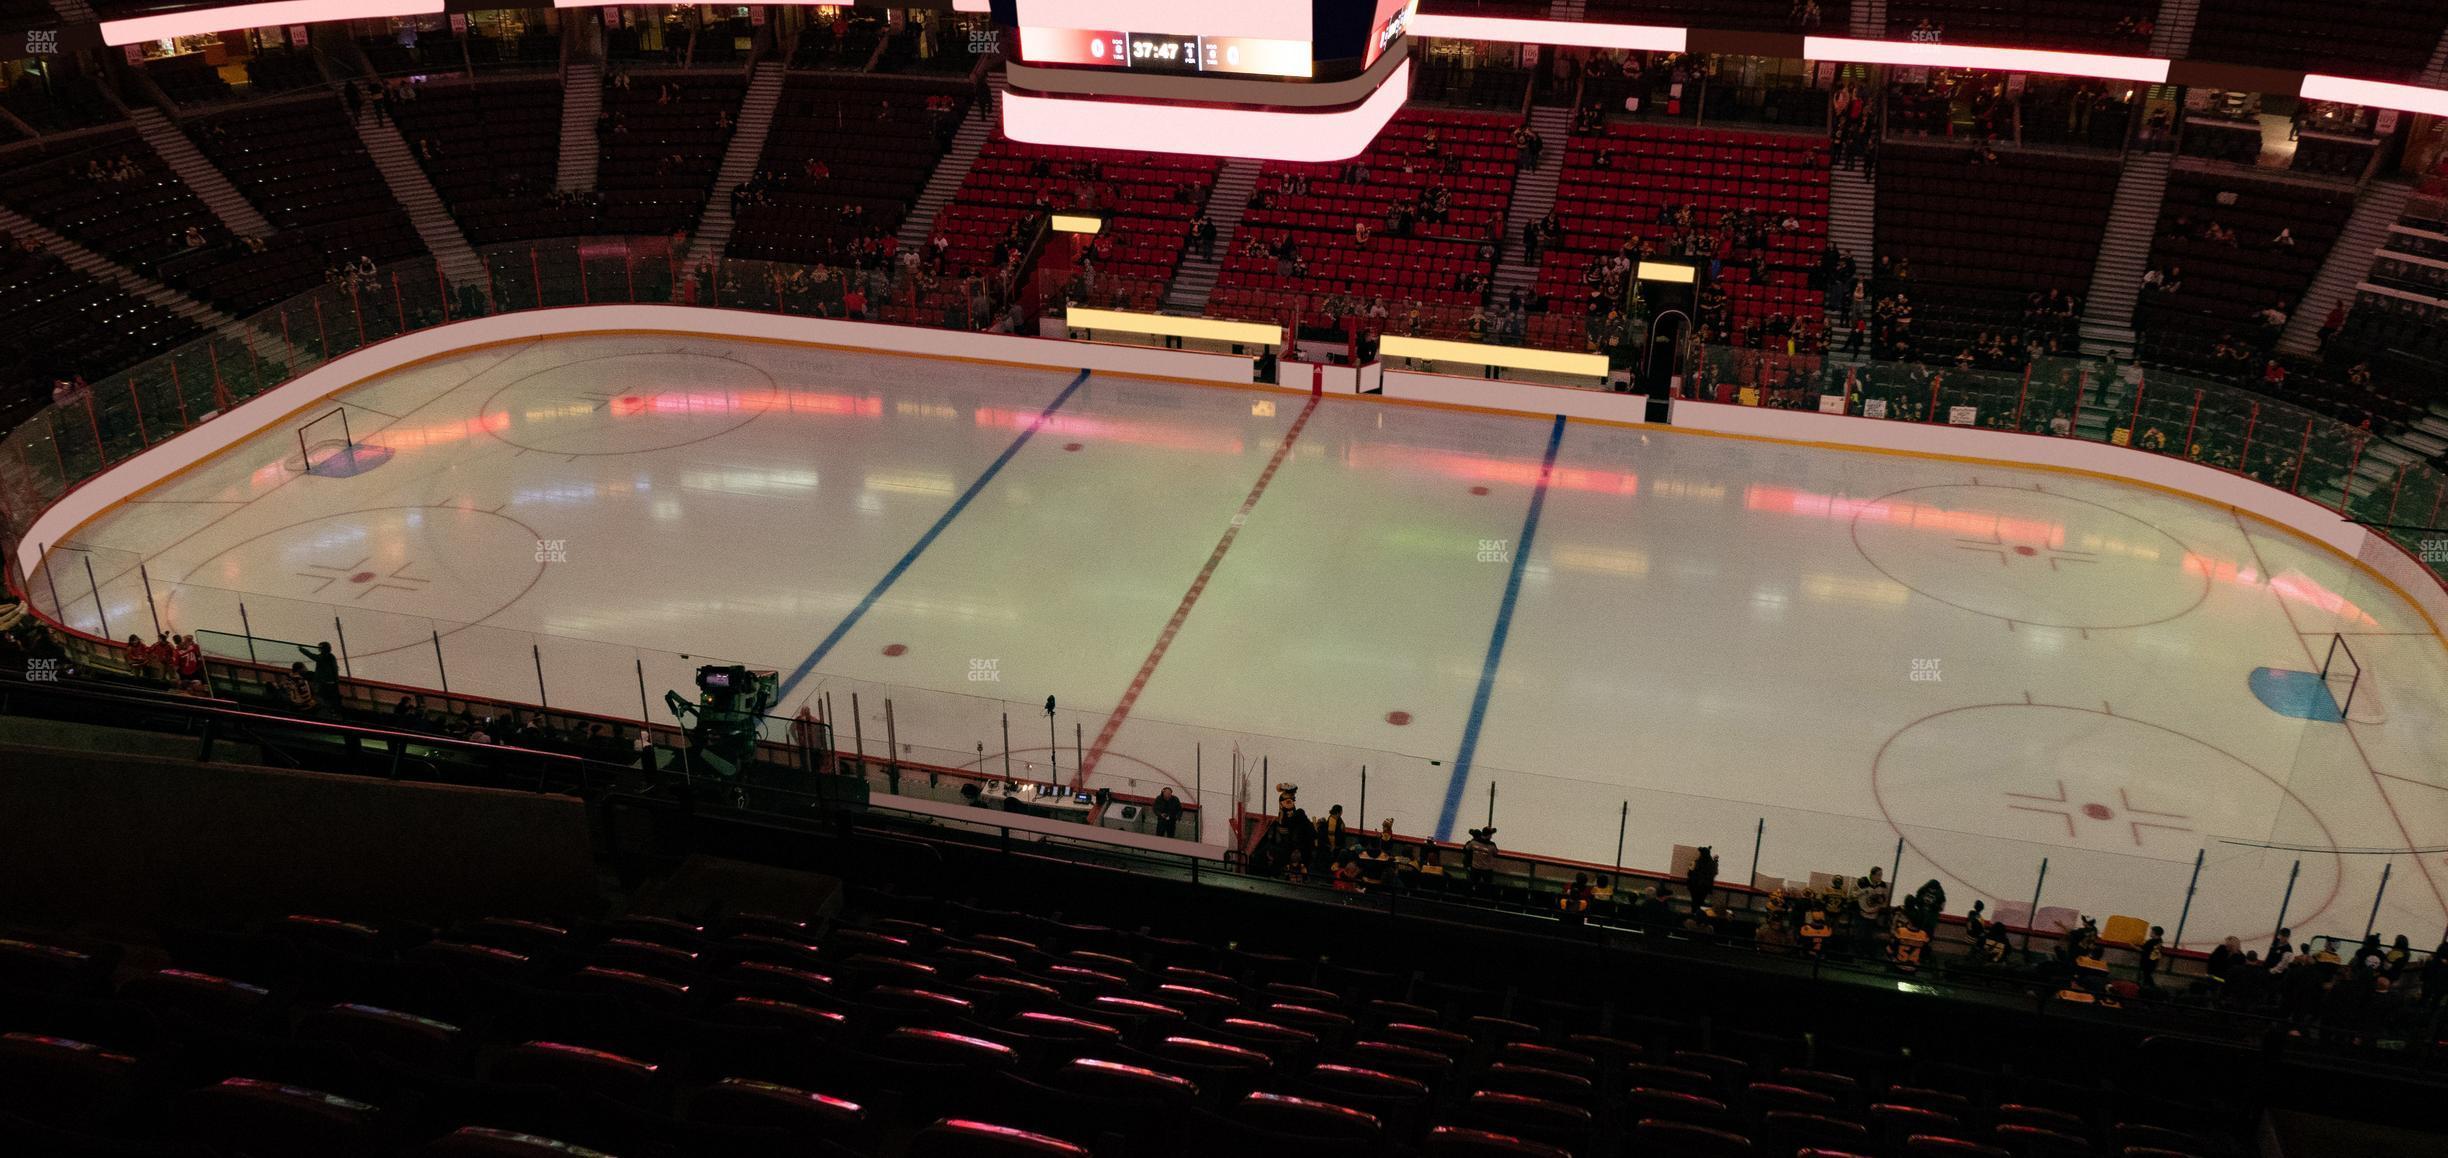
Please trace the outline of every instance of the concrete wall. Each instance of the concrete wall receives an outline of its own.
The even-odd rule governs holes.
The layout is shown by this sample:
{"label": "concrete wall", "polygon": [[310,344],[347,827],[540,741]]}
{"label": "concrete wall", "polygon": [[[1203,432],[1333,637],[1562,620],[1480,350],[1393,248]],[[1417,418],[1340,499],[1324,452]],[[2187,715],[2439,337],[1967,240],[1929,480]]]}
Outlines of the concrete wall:
{"label": "concrete wall", "polygon": [[13,746],[0,749],[0,919],[40,923],[229,924],[300,911],[416,918],[435,922],[486,914],[562,914],[592,912],[597,891],[586,812],[577,798],[242,767],[130,755]]}

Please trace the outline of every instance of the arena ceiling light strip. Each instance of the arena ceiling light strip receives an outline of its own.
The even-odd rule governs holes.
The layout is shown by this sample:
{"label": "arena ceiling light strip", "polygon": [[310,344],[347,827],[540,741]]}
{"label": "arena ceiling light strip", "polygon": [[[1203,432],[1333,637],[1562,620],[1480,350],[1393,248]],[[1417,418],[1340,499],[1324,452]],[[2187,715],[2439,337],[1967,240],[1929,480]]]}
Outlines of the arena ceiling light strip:
{"label": "arena ceiling light strip", "polygon": [[1916,67],[1957,68],[2007,72],[2093,77],[2147,83],[2165,83],[2171,63],[2163,58],[2125,56],[2026,49],[1810,36],[1803,39],[1806,60]]}
{"label": "arena ceiling light strip", "polygon": [[1002,130],[1010,139],[1026,143],[1169,154],[1189,154],[1300,162],[1338,162],[1360,154],[1400,109],[1409,91],[1411,63],[1406,60],[1359,106],[1337,113],[1290,113],[1257,109],[1155,104],[1137,101],[1058,99],[1007,90],[1002,100]]}
{"label": "arena ceiling light strip", "polygon": [[1414,37],[1658,51],[1680,53],[1686,50],[1689,29],[1679,27],[1577,22],[1419,13],[1409,21],[1409,32]]}
{"label": "arena ceiling light strip", "polygon": [[442,14],[445,10],[445,0],[268,0],[264,2],[238,4],[100,22],[104,42],[112,46],[233,30],[369,18]]}
{"label": "arena ceiling light strip", "polygon": [[2298,93],[2304,99],[2339,102],[2439,116],[2448,116],[2448,91],[2401,84],[2354,79],[2307,72]]}

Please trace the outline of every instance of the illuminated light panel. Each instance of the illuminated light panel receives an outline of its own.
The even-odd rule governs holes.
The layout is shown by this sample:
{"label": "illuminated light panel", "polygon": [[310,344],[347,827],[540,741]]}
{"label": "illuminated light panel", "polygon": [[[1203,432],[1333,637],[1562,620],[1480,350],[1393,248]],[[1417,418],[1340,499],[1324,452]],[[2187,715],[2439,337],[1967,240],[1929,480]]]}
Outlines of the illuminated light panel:
{"label": "illuminated light panel", "polygon": [[1104,220],[1100,217],[1089,215],[1055,213],[1051,218],[1051,228],[1058,232],[1081,234],[1096,234],[1102,231]]}
{"label": "illuminated light panel", "polygon": [[1636,276],[1638,280],[1685,284],[1690,284],[1696,280],[1696,270],[1694,266],[1684,264],[1642,261],[1637,265]]}
{"label": "illuminated light panel", "polygon": [[1609,372],[1606,356],[1597,354],[1583,354],[1412,337],[1403,335],[1389,335],[1380,340],[1380,356],[1471,363],[1604,379]]}
{"label": "illuminated light panel", "polygon": [[1679,27],[1577,22],[1420,13],[1409,20],[1409,33],[1416,37],[1678,52],[1685,52],[1689,30]]}
{"label": "illuminated light panel", "polygon": [[2448,91],[2409,85],[2346,78],[2307,72],[2301,82],[2300,95],[2306,99],[2349,103],[2369,107],[2386,108],[2437,116],[2448,116]]}
{"label": "illuminated light panel", "polygon": [[1244,345],[1272,346],[1283,343],[1282,326],[1194,317],[1179,317],[1125,311],[1072,307],[1066,311],[1065,324],[1072,329],[1107,330],[1218,341]]}
{"label": "illuminated light panel", "polygon": [[1024,143],[1170,154],[1206,155],[1300,162],[1333,162],[1359,155],[1401,108],[1409,91],[1411,63],[1406,59],[1360,106],[1337,113],[1288,113],[1253,109],[1181,106],[1129,101],[1056,99],[1007,90],[1002,101],[1002,127],[1007,137]]}
{"label": "illuminated light panel", "polygon": [[369,18],[441,14],[445,9],[445,0],[269,0],[257,3],[239,4],[100,22],[104,42],[112,46],[240,29]]}
{"label": "illuminated light panel", "polygon": [[1805,37],[1804,56],[1808,60],[1922,67],[1978,69],[1994,71],[2094,77],[2148,83],[2165,83],[2171,62],[2163,58],[2125,56],[2054,51],[1811,36]]}

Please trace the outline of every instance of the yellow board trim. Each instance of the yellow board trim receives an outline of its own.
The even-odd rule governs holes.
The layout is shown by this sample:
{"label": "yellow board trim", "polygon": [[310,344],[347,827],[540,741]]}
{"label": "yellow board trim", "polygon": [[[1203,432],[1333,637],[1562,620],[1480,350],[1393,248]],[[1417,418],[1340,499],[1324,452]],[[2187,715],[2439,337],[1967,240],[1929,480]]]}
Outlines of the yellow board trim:
{"label": "yellow board trim", "polygon": [[1284,329],[1277,325],[1196,317],[1185,317],[1074,306],[1066,310],[1064,321],[1067,328],[1083,330],[1105,330],[1226,342],[1240,345],[1277,346],[1284,342]]}
{"label": "yellow board trim", "polygon": [[1489,365],[1598,379],[1604,379],[1610,371],[1605,355],[1567,352],[1414,337],[1405,335],[1387,335],[1380,340],[1379,350],[1381,357],[1404,357],[1422,360],[1458,362],[1477,365]]}

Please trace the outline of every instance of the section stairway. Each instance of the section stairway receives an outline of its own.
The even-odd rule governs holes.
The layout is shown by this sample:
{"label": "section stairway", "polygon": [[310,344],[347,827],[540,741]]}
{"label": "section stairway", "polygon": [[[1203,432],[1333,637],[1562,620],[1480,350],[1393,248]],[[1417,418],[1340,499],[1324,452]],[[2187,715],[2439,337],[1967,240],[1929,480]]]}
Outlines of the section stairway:
{"label": "section stairway", "polygon": [[112,285],[209,329],[232,327],[238,323],[231,316],[158,281],[119,264],[15,210],[0,205],[0,229],[17,238],[30,238],[72,269],[96,281]]}
{"label": "section stairway", "polygon": [[999,72],[989,77],[990,97],[986,105],[970,107],[945,154],[939,160],[897,233],[897,240],[903,249],[925,245],[943,208],[951,203],[998,124],[994,100],[1007,87],[1003,76]]}
{"label": "section stairway", "polygon": [[602,82],[594,64],[574,60],[564,71],[563,103],[555,182],[556,191],[571,193],[592,192],[597,186],[601,157],[601,143],[596,134],[602,107]]}
{"label": "section stairway", "polygon": [[2410,183],[2399,181],[2374,181],[2360,191],[2350,217],[2324,259],[2320,270],[2292,311],[2277,347],[2284,352],[2308,356],[2316,351],[2318,329],[2334,305],[2352,306],[2357,286],[2368,278],[2376,253],[2383,248],[2392,225],[2398,221],[2414,189]]}
{"label": "section stairway", "polygon": [[[1829,241],[1854,260],[1857,279],[1868,280],[1875,268],[1876,182],[1859,167],[1836,167],[1830,172]],[[1866,359],[1866,352],[1849,354],[1843,352],[1850,326],[1844,319],[1844,302],[1833,302],[1825,314],[1830,358],[1837,361],[1856,362]]]}
{"label": "section stairway", "polygon": [[453,285],[486,285],[486,271],[398,129],[387,119],[360,116],[353,124],[395,199],[400,202],[428,250],[436,257],[443,276]]}
{"label": "section stairway", "polygon": [[2171,59],[2188,56],[2200,8],[2200,0],[2161,0],[2149,48],[2149,55]]}
{"label": "section stairway", "polygon": [[771,60],[755,64],[734,130],[691,245],[685,268],[692,270],[721,258],[735,227],[730,191],[751,179],[764,152],[787,74],[784,62]]}
{"label": "section stairway", "polygon": [[1518,289],[1527,296],[1538,281],[1539,261],[1531,259],[1522,242],[1525,228],[1556,207],[1571,124],[1571,110],[1561,107],[1533,107],[1528,126],[1546,142],[1537,167],[1518,173],[1498,250],[1505,255],[1491,279],[1495,298],[1501,300],[1510,291]]}
{"label": "section stairway", "polygon": [[1180,315],[1196,315],[1202,313],[1215,288],[1224,258],[1231,253],[1238,224],[1249,205],[1262,167],[1259,162],[1244,158],[1230,159],[1219,172],[1206,201],[1206,212],[1218,235],[1212,258],[1186,252],[1169,285],[1163,304],[1164,312]]}
{"label": "section stairway", "polygon": [[2085,303],[2081,331],[2084,353],[2130,355],[2134,344],[2133,316],[2166,193],[2170,159],[2165,153],[2129,153],[2126,157],[2103,236],[2101,248]]}
{"label": "section stairway", "polygon": [[276,230],[215,165],[203,156],[192,141],[156,108],[130,107],[130,118],[148,144],[229,230],[239,235],[269,238]]}

